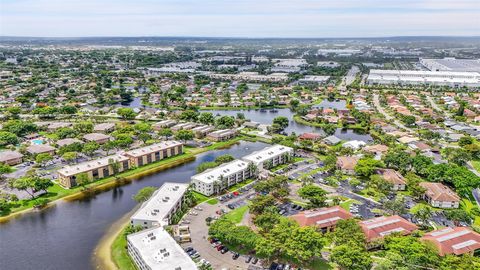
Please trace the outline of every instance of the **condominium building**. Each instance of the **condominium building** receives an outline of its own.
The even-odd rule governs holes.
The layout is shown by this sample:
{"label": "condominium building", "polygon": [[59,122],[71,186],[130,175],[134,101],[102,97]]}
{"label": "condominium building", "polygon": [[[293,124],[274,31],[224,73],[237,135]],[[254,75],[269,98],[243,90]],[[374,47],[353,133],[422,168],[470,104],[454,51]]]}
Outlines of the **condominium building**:
{"label": "condominium building", "polygon": [[370,72],[367,81],[370,84],[389,84],[412,85],[434,85],[458,87],[466,86],[469,87],[480,87],[480,72],[465,72],[443,71],[428,71],[406,70],[370,70]]}
{"label": "condominium building", "polygon": [[206,171],[191,177],[191,181],[196,191],[205,195],[208,196],[215,194],[222,190],[245,180],[252,176],[250,171],[249,166],[247,161],[239,160],[235,160],[231,162],[226,163],[214,168],[206,170]]}
{"label": "condominium building", "polygon": [[184,195],[188,188],[188,184],[174,183],[167,182],[162,185],[151,197],[150,199],[141,205],[140,209],[133,214],[131,218],[131,225],[136,226],[141,226],[144,228],[149,228],[159,226],[165,226],[170,224],[172,216],[182,207]]}
{"label": "condominium building", "polygon": [[400,190],[401,191],[406,189],[406,181],[402,175],[399,172],[392,169],[379,169],[378,171],[377,169],[377,174],[381,175],[385,181],[386,181],[392,184],[392,190],[396,191]]}
{"label": "condominium building", "polygon": [[179,142],[175,141],[166,141],[136,149],[124,152],[124,155],[130,158],[131,165],[137,167],[167,158],[173,156],[178,155],[183,153],[183,144]]}
{"label": "condominium building", "polygon": [[301,226],[314,226],[324,232],[331,231],[334,229],[338,221],[348,219],[353,217],[353,215],[341,207],[339,206],[334,206],[332,207],[309,210],[300,212],[297,214],[289,217],[294,220]]}
{"label": "condominium building", "polygon": [[114,163],[118,164],[117,172],[121,172],[129,169],[130,166],[128,157],[118,154],[109,156],[102,158],[81,163],[73,165],[66,166],[61,169],[57,171],[59,184],[60,184],[66,188],[70,188],[77,185],[76,179],[79,173],[86,173],[89,179],[94,180],[99,179],[113,175],[116,173],[113,164]]}
{"label": "condominium building", "polygon": [[184,251],[181,247],[170,235],[164,228],[160,227],[150,228],[127,236],[127,250],[138,269],[143,270],[194,270],[198,269],[196,265],[188,255]]}
{"label": "condominium building", "polygon": [[398,233],[402,235],[407,235],[418,229],[416,225],[397,215],[389,216],[390,217],[383,216],[371,219],[360,221],[359,224],[363,231],[367,240],[367,242],[371,242],[375,240],[380,239],[393,233]]}
{"label": "condominium building", "polygon": [[440,183],[426,182],[421,182],[419,185],[424,188],[425,188],[424,199],[434,207],[445,208],[459,208],[460,197],[453,191],[448,187]]}
{"label": "condominium building", "polygon": [[294,153],[293,148],[281,145],[272,145],[274,146],[267,147],[262,150],[254,152],[253,153],[242,158],[244,161],[251,162],[256,165],[258,169],[262,169],[265,167],[274,167],[281,164],[286,163],[289,159]]}
{"label": "condominium building", "polygon": [[207,138],[213,141],[217,141],[215,142],[221,141],[225,141],[233,138],[237,135],[237,131],[233,129],[223,129],[225,130],[220,130],[212,132],[207,135]]}
{"label": "condominium building", "polygon": [[423,241],[432,243],[436,247],[438,252],[441,257],[448,254],[461,255],[466,253],[473,254],[475,251],[480,249],[480,234],[477,233],[466,227],[458,227],[452,228],[449,227],[437,230],[425,234],[421,239]]}
{"label": "condominium building", "polygon": [[177,122],[173,120],[164,120],[159,122],[158,122],[152,125],[152,127],[153,129],[158,131],[164,128],[169,128],[177,124]]}
{"label": "condominium building", "polygon": [[22,163],[23,154],[20,153],[16,151],[12,151],[8,150],[6,151],[4,151],[0,152],[0,163],[4,163],[10,165],[16,165],[20,163]]}

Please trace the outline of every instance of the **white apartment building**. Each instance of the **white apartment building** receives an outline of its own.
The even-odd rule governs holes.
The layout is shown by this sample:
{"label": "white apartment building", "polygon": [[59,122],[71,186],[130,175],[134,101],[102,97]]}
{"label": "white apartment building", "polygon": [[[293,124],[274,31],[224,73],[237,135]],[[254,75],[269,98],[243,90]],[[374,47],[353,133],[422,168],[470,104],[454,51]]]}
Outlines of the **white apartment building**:
{"label": "white apartment building", "polygon": [[281,145],[272,145],[274,146],[267,147],[262,150],[254,152],[253,153],[242,158],[244,161],[251,162],[256,165],[258,169],[263,169],[264,165],[271,162],[271,166],[274,167],[278,165],[282,164],[288,161],[286,156],[293,156],[294,152],[293,148]]}
{"label": "white apartment building", "polygon": [[198,269],[196,265],[188,255],[184,251],[180,245],[170,236],[170,234],[161,227],[155,227],[132,234],[127,236],[127,250],[139,270],[194,270]]}
{"label": "white apartment building", "polygon": [[436,85],[443,86],[460,87],[464,86],[469,87],[480,87],[480,73],[476,72],[465,72],[443,71],[428,71],[406,70],[379,70],[371,69],[367,81],[370,84],[388,84],[411,85]]}
{"label": "white apartment building", "polygon": [[220,166],[206,170],[206,171],[191,177],[191,181],[194,186],[194,189],[198,192],[208,196],[215,194],[224,189],[243,181],[247,179],[251,176],[249,169],[248,162],[241,160],[234,160],[234,161],[220,165]]}
{"label": "white apartment building", "polygon": [[182,206],[184,195],[188,188],[188,184],[166,182],[162,185],[152,196],[149,200],[142,204],[139,210],[134,213],[131,218],[131,225],[136,226],[140,225],[145,228],[150,228],[158,226],[164,226],[169,225],[172,217]]}

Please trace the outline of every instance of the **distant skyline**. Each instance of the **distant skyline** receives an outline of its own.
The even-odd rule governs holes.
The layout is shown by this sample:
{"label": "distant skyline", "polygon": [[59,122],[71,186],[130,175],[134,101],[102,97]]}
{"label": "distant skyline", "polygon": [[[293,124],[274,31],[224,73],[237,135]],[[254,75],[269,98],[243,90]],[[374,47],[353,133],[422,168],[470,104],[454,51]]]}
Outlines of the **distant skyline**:
{"label": "distant skyline", "polygon": [[0,36],[64,37],[121,36],[186,36],[209,37],[289,37],[293,38],[352,37],[426,36],[480,36],[480,0],[474,0],[323,0],[156,0],[0,0]]}

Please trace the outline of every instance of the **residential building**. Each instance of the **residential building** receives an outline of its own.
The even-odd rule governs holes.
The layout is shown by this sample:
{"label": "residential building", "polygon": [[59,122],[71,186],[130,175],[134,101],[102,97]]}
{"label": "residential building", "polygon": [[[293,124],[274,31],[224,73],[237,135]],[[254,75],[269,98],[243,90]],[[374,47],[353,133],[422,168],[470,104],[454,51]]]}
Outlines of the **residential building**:
{"label": "residential building", "polygon": [[377,170],[377,173],[381,175],[384,180],[392,184],[392,190],[397,191],[399,190],[402,191],[406,189],[406,181],[402,175],[399,172],[392,169],[381,169]]}
{"label": "residential building", "polygon": [[159,143],[128,151],[125,152],[124,155],[130,158],[131,165],[137,167],[164,159],[173,156],[178,155],[183,153],[183,144],[179,142],[175,141],[164,141]]}
{"label": "residential building", "polygon": [[341,170],[343,174],[354,175],[355,173],[355,167],[359,159],[358,157],[348,156],[341,156],[337,158],[336,164],[336,168]]}
{"label": "residential building", "polygon": [[266,167],[271,168],[287,162],[294,153],[294,149],[289,147],[277,144],[269,147],[267,147],[262,150],[254,152],[253,153],[243,157],[242,159],[248,162],[251,162],[256,165],[258,169],[262,169]]}
{"label": "residential building", "polygon": [[16,165],[23,162],[23,154],[20,153],[16,151],[12,151],[8,150],[6,151],[4,151],[0,152],[0,163],[3,163],[9,165]]}
{"label": "residential building", "polygon": [[150,228],[127,236],[127,250],[138,269],[143,270],[196,270],[198,269],[196,265],[188,255],[184,251],[180,245],[173,239],[167,231],[161,227]]}
{"label": "residential building", "polygon": [[72,138],[65,138],[67,139],[62,139],[57,141],[56,144],[59,147],[67,146],[72,144],[77,143],[83,144],[84,142],[78,139]]}
{"label": "residential building", "polygon": [[95,142],[99,144],[103,144],[107,142],[111,139],[111,136],[100,133],[91,133],[84,135],[82,138],[88,142]]}
{"label": "residential building", "polygon": [[391,216],[383,216],[358,222],[366,236],[367,242],[371,242],[382,238],[393,233],[399,233],[403,235],[407,235],[418,229],[416,225],[397,215]]}
{"label": "residential building", "polygon": [[436,230],[425,234],[421,239],[423,241],[432,243],[436,247],[438,252],[440,256],[449,255],[447,254],[461,255],[467,253],[473,254],[476,250],[480,249],[480,234],[477,233],[466,227],[458,227],[452,228],[448,227],[442,229]]}
{"label": "residential building", "polygon": [[426,189],[424,195],[424,199],[430,204],[434,207],[443,208],[459,208],[460,197],[456,193],[446,186],[441,183],[427,182],[423,182],[418,185]]}
{"label": "residential building", "polygon": [[152,128],[157,131],[158,131],[164,128],[169,128],[177,124],[177,122],[173,120],[164,120],[159,122],[158,122],[152,125]]}
{"label": "residential building", "polygon": [[335,227],[337,222],[340,220],[348,219],[353,217],[351,213],[339,206],[335,206],[331,207],[304,211],[290,217],[297,222],[301,226],[314,226],[323,231],[323,232],[332,231]]}
{"label": "residential building", "polygon": [[33,155],[35,155],[45,153],[52,155],[54,155],[56,149],[53,147],[47,144],[33,144],[35,145],[31,145],[26,148],[27,152]]}
{"label": "residential building", "polygon": [[184,195],[188,188],[188,184],[166,182],[157,190],[153,194],[148,201],[144,202],[139,209],[132,215],[130,224],[134,226],[141,226],[144,228],[150,228],[158,226],[165,226],[170,225],[174,214],[182,207]]}
{"label": "residential building", "polygon": [[334,135],[330,135],[332,136],[329,136],[323,139],[323,142],[328,145],[332,145],[331,146],[339,144],[341,141],[342,140]]}
{"label": "residential building", "polygon": [[196,191],[205,195],[208,196],[215,194],[222,190],[234,185],[247,179],[253,176],[251,171],[249,165],[248,161],[238,160],[234,160],[234,161],[227,163],[221,165],[217,167],[209,169],[199,174],[195,175],[191,177],[191,181]]}
{"label": "residential building", "polygon": [[237,133],[237,131],[233,129],[223,129],[225,130],[220,130],[212,132],[207,135],[207,138],[213,141],[219,142],[220,141],[225,141],[233,138],[236,137]]}
{"label": "residential building", "polygon": [[99,123],[101,124],[96,124],[93,129],[94,132],[109,133],[115,130],[115,123]]}
{"label": "residential building", "polygon": [[[94,160],[83,162],[78,164],[65,166],[61,169],[57,171],[58,179],[59,184],[66,188],[70,188],[75,186],[78,184],[76,180],[78,174],[85,173],[90,180],[94,180],[103,178],[114,175],[116,173],[124,171],[130,169],[129,159],[128,157],[118,154],[110,156]],[[117,168],[114,167],[114,163],[118,164]]]}
{"label": "residential building", "polygon": [[192,130],[194,133],[196,138],[203,138],[209,133],[215,130],[216,129],[212,126],[209,126],[204,125],[193,128]]}
{"label": "residential building", "polygon": [[322,135],[317,133],[304,133],[297,138],[300,140],[306,140],[317,141],[321,139],[322,137]]}

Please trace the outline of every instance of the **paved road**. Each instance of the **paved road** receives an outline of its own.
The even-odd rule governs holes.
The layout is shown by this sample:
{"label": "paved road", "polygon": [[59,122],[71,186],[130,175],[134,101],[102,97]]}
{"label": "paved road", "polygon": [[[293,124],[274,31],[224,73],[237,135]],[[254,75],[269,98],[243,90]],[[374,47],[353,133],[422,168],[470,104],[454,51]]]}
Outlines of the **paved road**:
{"label": "paved road", "polygon": [[378,94],[374,94],[373,97],[373,101],[374,105],[378,111],[380,113],[384,115],[387,120],[391,121],[396,125],[401,128],[407,130],[408,132],[415,133],[412,129],[409,128],[404,125],[398,120],[393,117],[387,113],[385,111],[381,105],[379,100],[379,96]]}

